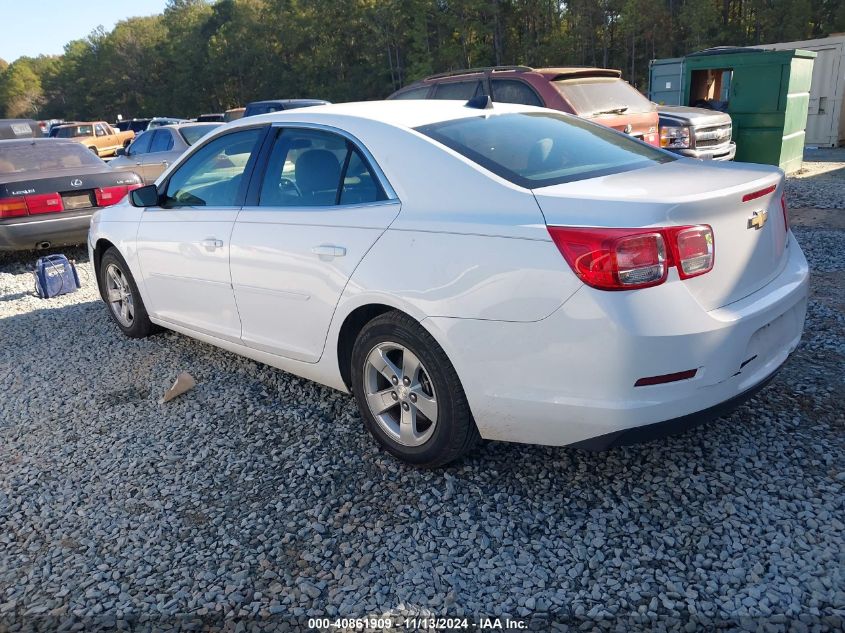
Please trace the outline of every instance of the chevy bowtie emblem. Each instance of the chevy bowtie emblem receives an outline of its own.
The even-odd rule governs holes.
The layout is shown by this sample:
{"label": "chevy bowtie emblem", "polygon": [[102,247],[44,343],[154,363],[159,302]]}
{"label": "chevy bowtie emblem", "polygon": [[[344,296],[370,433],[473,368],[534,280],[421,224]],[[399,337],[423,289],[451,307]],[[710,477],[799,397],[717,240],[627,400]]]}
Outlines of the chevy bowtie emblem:
{"label": "chevy bowtie emblem", "polygon": [[757,230],[761,229],[767,220],[768,212],[764,210],[762,211],[754,211],[752,217],[748,219],[747,228]]}
{"label": "chevy bowtie emblem", "polygon": [[80,187],[82,184],[82,180],[77,178],[77,179],[72,180],[70,183],[72,187]]}

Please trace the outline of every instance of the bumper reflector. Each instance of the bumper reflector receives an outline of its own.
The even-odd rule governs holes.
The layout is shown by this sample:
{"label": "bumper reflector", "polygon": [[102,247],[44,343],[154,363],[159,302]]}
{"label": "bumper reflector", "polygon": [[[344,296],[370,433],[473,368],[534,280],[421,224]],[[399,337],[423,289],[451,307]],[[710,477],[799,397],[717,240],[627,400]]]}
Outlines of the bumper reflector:
{"label": "bumper reflector", "polygon": [[638,379],[635,383],[634,387],[648,386],[669,383],[693,378],[697,374],[697,369],[689,370],[668,374],[642,378]]}

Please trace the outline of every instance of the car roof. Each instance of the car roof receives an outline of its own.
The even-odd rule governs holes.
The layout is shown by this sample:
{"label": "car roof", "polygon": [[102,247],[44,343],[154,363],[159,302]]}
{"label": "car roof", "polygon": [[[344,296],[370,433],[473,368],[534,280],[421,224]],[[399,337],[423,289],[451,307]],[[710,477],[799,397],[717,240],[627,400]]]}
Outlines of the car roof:
{"label": "car roof", "polygon": [[292,121],[315,122],[322,121],[328,123],[333,119],[351,118],[381,122],[398,128],[413,128],[434,123],[484,115],[532,111],[543,111],[543,109],[519,104],[493,103],[491,108],[485,110],[466,106],[467,101],[439,100],[385,100],[375,101],[329,104],[265,114],[239,119],[228,124],[232,127],[249,126],[261,121],[278,122]]}
{"label": "car roof", "polygon": [[276,99],[256,101],[249,102],[246,106],[278,104],[280,105],[295,104],[308,104],[308,103],[317,105],[329,103],[328,101],[317,99],[312,99],[302,98],[300,99]]}
{"label": "car roof", "polygon": [[495,66],[454,70],[429,76],[407,87],[416,86],[439,82],[451,79],[474,75],[488,74],[505,75],[516,75],[528,73],[536,73],[551,81],[562,79],[586,77],[606,77],[617,78],[621,77],[621,71],[616,69],[581,66],[548,67],[536,68],[524,66]]}

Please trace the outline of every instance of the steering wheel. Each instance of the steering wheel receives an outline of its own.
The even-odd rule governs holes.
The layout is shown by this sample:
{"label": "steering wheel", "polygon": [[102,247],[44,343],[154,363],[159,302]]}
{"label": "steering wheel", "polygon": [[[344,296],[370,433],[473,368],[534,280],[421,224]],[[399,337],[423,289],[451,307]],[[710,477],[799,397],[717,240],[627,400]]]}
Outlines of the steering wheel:
{"label": "steering wheel", "polygon": [[300,190],[296,184],[292,179],[285,177],[281,177],[278,185],[280,192],[286,195],[294,195],[299,198],[301,198],[302,194]]}

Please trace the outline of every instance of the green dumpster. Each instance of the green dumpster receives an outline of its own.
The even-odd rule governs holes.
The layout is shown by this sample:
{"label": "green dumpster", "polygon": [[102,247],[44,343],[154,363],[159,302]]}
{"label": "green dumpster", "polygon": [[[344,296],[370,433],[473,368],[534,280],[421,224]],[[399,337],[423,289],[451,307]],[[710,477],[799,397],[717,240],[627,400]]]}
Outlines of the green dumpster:
{"label": "green dumpster", "polygon": [[804,50],[713,49],[685,57],[684,80],[684,97],[688,105],[711,107],[728,112],[733,119],[733,138],[738,146],[735,160],[776,165],[788,173],[800,169],[802,162],[813,63],[817,53]]}

